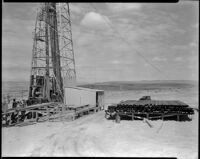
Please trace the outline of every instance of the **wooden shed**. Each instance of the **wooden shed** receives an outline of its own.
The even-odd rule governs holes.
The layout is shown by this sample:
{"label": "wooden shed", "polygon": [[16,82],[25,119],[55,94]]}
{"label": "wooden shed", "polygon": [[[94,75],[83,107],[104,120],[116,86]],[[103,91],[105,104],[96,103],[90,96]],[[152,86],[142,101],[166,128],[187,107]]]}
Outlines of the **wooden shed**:
{"label": "wooden shed", "polygon": [[64,102],[66,105],[75,106],[80,106],[84,105],[97,106],[103,107],[104,105],[104,91],[102,90],[91,89],[87,88],[79,87],[65,87],[64,92]]}

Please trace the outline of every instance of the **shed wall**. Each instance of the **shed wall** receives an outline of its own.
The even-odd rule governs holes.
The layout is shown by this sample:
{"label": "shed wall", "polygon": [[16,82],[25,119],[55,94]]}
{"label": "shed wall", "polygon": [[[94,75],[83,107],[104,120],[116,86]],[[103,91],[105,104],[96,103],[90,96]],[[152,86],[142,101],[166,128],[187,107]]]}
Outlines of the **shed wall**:
{"label": "shed wall", "polygon": [[65,88],[65,104],[69,105],[73,105],[78,106],[90,104],[88,105],[96,105],[96,92],[94,91],[83,90],[79,89],[71,88]]}

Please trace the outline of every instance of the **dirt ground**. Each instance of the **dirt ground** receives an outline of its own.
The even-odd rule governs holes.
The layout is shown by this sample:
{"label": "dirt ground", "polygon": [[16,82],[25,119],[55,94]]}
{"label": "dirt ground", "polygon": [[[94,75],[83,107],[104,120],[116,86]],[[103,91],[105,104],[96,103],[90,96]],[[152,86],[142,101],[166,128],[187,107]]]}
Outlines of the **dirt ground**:
{"label": "dirt ground", "polygon": [[181,159],[197,158],[198,154],[198,113],[196,112],[192,122],[160,121],[162,120],[153,121],[149,121],[153,127],[151,128],[144,122],[140,120],[131,121],[123,120],[119,123],[115,123],[114,121],[105,119],[103,111],[86,116],[71,122],[67,121],[63,122],[50,122],[40,123],[23,127],[3,128],[2,139],[2,156],[120,156],[155,157],[177,157]]}
{"label": "dirt ground", "polygon": [[[196,110],[192,120],[192,121],[179,122],[175,121],[167,121],[157,120],[148,122],[154,127],[149,127],[148,124],[141,120],[137,120],[131,121],[122,119],[120,123],[115,123],[114,121],[105,119],[105,112],[102,111],[97,113],[84,116],[74,121],[54,122],[45,122],[27,126],[21,127],[2,128],[2,156],[79,156],[101,156],[118,157],[122,156],[131,157],[176,157],[179,159],[198,159],[198,121],[199,115]],[[172,100],[174,99],[183,101],[196,108],[198,108],[198,92],[190,91],[180,89],[178,90],[174,90],[164,91],[160,90],[156,91],[132,91],[110,92],[105,92],[105,100],[106,104],[128,99],[137,99],[143,95],[151,95],[152,99],[168,100]]]}

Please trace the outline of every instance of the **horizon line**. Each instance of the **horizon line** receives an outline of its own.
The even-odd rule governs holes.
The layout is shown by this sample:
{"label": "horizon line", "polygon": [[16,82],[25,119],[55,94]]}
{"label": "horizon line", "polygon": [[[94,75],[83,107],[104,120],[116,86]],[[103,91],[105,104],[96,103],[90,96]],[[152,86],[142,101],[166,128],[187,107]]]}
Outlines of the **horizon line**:
{"label": "horizon line", "polygon": [[[77,81],[77,83],[97,83],[112,82],[134,82],[149,81],[193,81],[197,82],[200,80],[191,80],[193,79],[189,80],[180,79],[178,80],[179,79],[165,80],[156,79],[154,80],[115,80],[101,81],[95,81],[91,82],[83,81]],[[2,80],[2,82],[29,82],[31,81],[25,80]]]}

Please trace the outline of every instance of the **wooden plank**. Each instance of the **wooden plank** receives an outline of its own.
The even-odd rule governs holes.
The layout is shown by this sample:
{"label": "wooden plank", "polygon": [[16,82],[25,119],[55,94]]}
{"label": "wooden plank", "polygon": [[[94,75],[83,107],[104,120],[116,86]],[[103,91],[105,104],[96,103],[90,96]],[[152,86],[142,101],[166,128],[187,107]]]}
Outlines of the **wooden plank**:
{"label": "wooden plank", "polygon": [[24,107],[26,108],[20,108],[18,107],[14,109],[10,110],[9,110],[6,112],[1,114],[3,115],[11,113],[17,111],[22,111],[31,109],[40,108],[42,107],[51,106],[59,103],[52,102],[50,103],[46,103],[38,104],[30,106]]}
{"label": "wooden plank", "polygon": [[67,108],[74,109],[87,107],[90,105],[88,104],[86,105],[81,105],[80,106],[78,105],[70,106]]}
{"label": "wooden plank", "polygon": [[48,120],[48,116],[46,115],[38,118],[38,122],[43,122]]}
{"label": "wooden plank", "polygon": [[78,113],[88,111],[93,110],[97,107],[87,107],[89,108],[84,108],[77,111],[76,112]]}
{"label": "wooden plank", "polygon": [[24,110],[36,108],[48,106],[52,106],[57,104],[59,103],[52,102],[50,103],[45,103],[39,104],[28,106],[24,108],[21,108],[21,110]]}
{"label": "wooden plank", "polygon": [[18,127],[24,126],[36,124],[36,122],[26,121],[28,122],[24,122],[16,124],[14,125],[16,126],[20,126]]}
{"label": "wooden plank", "polygon": [[164,117],[176,116],[178,114],[164,114],[162,117],[162,113],[160,116],[149,117],[149,119],[158,118],[163,118],[161,117],[165,118]]}
{"label": "wooden plank", "polygon": [[88,112],[92,110],[95,112],[96,112],[96,110],[100,107],[96,107],[95,105],[95,107],[91,107],[82,109],[75,112],[76,115],[81,114],[85,112]]}

